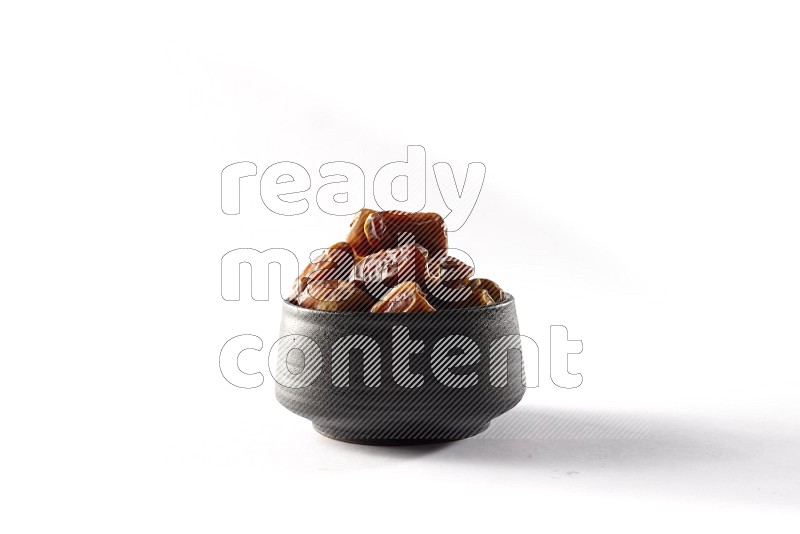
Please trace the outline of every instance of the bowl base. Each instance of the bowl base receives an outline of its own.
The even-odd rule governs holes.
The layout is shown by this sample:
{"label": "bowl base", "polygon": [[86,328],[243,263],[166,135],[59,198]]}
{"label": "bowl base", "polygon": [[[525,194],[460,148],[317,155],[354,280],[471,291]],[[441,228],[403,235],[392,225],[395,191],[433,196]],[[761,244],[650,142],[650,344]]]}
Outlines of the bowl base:
{"label": "bowl base", "polygon": [[[490,423],[488,422],[477,427],[473,427],[455,432],[449,432],[441,437],[421,438],[402,438],[386,436],[365,437],[363,433],[351,430],[345,430],[326,427],[313,423],[313,428],[322,435],[328,438],[348,443],[364,445],[383,446],[400,446],[419,445],[443,443],[461,440],[477,435],[484,431],[489,427]],[[437,436],[435,432],[430,435]]]}

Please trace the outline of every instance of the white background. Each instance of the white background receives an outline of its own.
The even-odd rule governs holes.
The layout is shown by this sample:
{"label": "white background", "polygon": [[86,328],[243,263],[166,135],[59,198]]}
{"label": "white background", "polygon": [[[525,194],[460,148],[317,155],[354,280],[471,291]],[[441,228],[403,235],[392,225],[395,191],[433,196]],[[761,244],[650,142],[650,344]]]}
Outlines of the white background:
{"label": "white background", "polygon": [[[136,3],[128,7],[73,2],[4,7],[0,19],[2,172],[2,423],[0,482],[2,531],[70,530],[91,531],[422,530],[588,529],[601,531],[797,530],[800,499],[800,415],[798,411],[798,179],[800,175],[800,8],[793,2],[545,2],[522,7],[498,2],[278,5]],[[486,183],[471,219],[450,241],[474,257],[479,271],[516,295],[521,327],[547,355],[549,324],[564,324],[585,349],[571,364],[585,378],[580,388],[565,391],[547,381],[547,358],[542,358],[541,384],[481,438],[433,448],[370,448],[329,441],[275,402],[270,384],[246,391],[226,383],[218,367],[219,349],[235,334],[255,334],[270,345],[277,335],[280,302],[224,302],[220,296],[220,257],[231,249],[286,247],[301,255],[342,238],[350,218],[326,216],[315,207],[293,220],[269,213],[258,197],[258,179],[243,182],[241,215],[228,217],[220,211],[220,171],[231,162],[250,160],[262,171],[274,161],[293,160],[308,169],[317,188],[321,163],[340,160],[358,163],[370,179],[382,164],[403,158],[407,144],[424,145],[429,163],[448,161],[460,177],[473,160],[487,165]],[[264,360],[242,358],[246,371],[265,370]],[[502,439],[502,428],[525,427],[519,439]],[[643,421],[648,436],[629,436],[625,430]],[[586,426],[606,437],[587,439]]]}

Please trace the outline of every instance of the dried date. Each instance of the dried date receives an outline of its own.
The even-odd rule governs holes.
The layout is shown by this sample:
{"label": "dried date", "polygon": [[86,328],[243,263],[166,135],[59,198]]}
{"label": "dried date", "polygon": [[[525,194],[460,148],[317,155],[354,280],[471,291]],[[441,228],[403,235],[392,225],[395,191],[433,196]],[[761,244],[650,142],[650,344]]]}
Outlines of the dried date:
{"label": "dried date", "polygon": [[487,291],[493,300],[493,301],[497,303],[505,301],[505,294],[498,284],[488,279],[478,278],[469,281],[469,287],[475,290],[483,289]]}
{"label": "dried date", "polygon": [[368,311],[375,301],[363,288],[361,284],[353,281],[331,280],[310,281],[297,298],[297,304],[302,307],[322,311]]}
{"label": "dried date", "polygon": [[364,208],[353,219],[350,224],[350,229],[346,238],[346,241],[358,256],[365,256],[377,250],[369,242],[366,235],[365,224],[368,217],[376,212],[373,210]]}
{"label": "dried date", "polygon": [[410,213],[398,211],[374,212],[366,217],[364,228],[367,240],[372,247],[378,250],[394,248],[413,242],[425,248],[431,257],[435,257],[447,248],[447,235],[444,220],[441,216],[435,213]]}
{"label": "dried date", "polygon": [[435,268],[432,273],[431,267],[435,267],[428,262],[428,254],[426,250],[417,244],[411,244],[392,249],[383,250],[359,259],[354,266],[350,279],[363,282],[374,297],[379,298],[391,288],[402,282],[411,281],[426,285],[432,280],[436,278]]}
{"label": "dried date", "polygon": [[306,266],[295,281],[290,292],[289,300],[295,303],[299,294],[305,289],[309,282],[317,280],[345,280],[349,278],[355,259],[354,251],[347,242],[339,242],[324,250]]}
{"label": "dried date", "polygon": [[428,303],[423,292],[419,285],[412,281],[408,281],[397,285],[388,292],[383,299],[374,304],[370,310],[373,313],[401,313],[424,312],[432,312],[437,310]]}

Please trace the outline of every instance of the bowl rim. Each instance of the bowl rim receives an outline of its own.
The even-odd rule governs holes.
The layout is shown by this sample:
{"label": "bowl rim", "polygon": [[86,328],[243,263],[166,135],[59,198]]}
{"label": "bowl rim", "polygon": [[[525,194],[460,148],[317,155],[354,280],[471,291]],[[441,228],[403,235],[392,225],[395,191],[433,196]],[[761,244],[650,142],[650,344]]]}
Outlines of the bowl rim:
{"label": "bowl rim", "polygon": [[406,318],[417,317],[424,317],[433,314],[434,317],[439,318],[455,315],[485,312],[510,306],[516,301],[511,293],[505,292],[505,298],[502,302],[497,302],[491,305],[430,312],[417,312],[411,313],[403,312],[381,313],[372,313],[368,311],[338,311],[316,310],[300,306],[285,299],[283,299],[284,308],[303,313],[322,316],[329,316],[358,318],[375,317],[376,319],[390,317],[402,317]]}

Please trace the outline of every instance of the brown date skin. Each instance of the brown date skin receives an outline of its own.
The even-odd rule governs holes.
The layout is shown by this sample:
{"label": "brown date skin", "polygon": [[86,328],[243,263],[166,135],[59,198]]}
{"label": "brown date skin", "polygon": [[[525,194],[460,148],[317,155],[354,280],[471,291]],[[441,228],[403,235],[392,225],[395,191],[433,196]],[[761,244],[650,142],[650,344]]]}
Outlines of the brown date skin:
{"label": "brown date skin", "polygon": [[351,311],[368,311],[375,301],[363,288],[358,282],[338,280],[318,280],[309,282],[305,289],[297,296],[297,304],[302,307],[315,310],[340,312]]}
{"label": "brown date skin", "polygon": [[367,239],[365,228],[365,224],[368,217],[376,212],[373,210],[364,208],[353,218],[350,224],[350,229],[345,240],[352,248],[357,256],[365,256],[378,250],[372,247]]}
{"label": "brown date skin", "polygon": [[505,294],[498,284],[488,279],[478,278],[469,281],[469,287],[475,290],[483,289],[487,291],[493,300],[493,301],[497,303],[505,301]]}
{"label": "brown date skin", "polygon": [[295,279],[290,292],[289,296],[287,300],[292,303],[297,304],[297,299],[300,294],[304,291],[307,286],[309,281],[307,277],[299,277]]}
{"label": "brown date skin", "polygon": [[338,242],[321,252],[312,262],[308,264],[300,275],[300,278],[306,277],[310,280],[317,280],[338,279],[343,280],[347,278],[354,264],[355,256],[353,249],[347,242]]}
{"label": "brown date skin", "polygon": [[429,301],[438,308],[445,309],[452,309],[477,305],[474,297],[473,292],[467,285],[469,278],[475,272],[472,267],[453,256],[449,256],[442,252],[441,257],[436,264],[439,265],[439,275],[433,284],[427,287]]}
{"label": "brown date skin", "polygon": [[481,278],[471,279],[474,269],[457,258],[447,254],[447,236],[443,218],[436,213],[378,212],[364,208],[353,219],[345,242],[336,243],[321,253],[304,268],[292,286],[288,301],[307,308],[329,311],[372,311],[378,313],[448,310],[482,306],[504,301],[506,297],[502,289],[493,281]]}
{"label": "brown date skin", "polygon": [[385,295],[383,299],[374,304],[370,310],[373,313],[401,313],[432,312],[437,310],[428,303],[423,292],[419,285],[412,281],[408,281],[399,284],[393,288]]}
{"label": "brown date skin", "polygon": [[313,261],[306,266],[295,281],[290,292],[289,301],[296,302],[297,296],[305,289],[309,282],[317,280],[327,280],[331,279],[342,280],[348,279],[355,260],[354,251],[347,242],[339,242],[320,253]]}
{"label": "brown date skin", "polygon": [[440,268],[440,273],[439,282],[448,287],[456,287],[468,284],[469,279],[474,273],[474,269],[454,256],[445,255],[439,262]]}
{"label": "brown date skin", "polygon": [[436,277],[435,269],[431,270],[432,265],[428,261],[428,254],[426,250],[417,244],[408,244],[397,248],[383,250],[357,260],[349,279],[363,282],[374,297],[379,298],[391,288],[402,282],[410,281],[419,283],[424,286]]}
{"label": "brown date skin", "polygon": [[395,248],[399,245],[411,242],[410,240],[426,249],[432,258],[436,257],[443,251],[447,249],[447,234],[444,219],[436,213],[411,213],[399,211],[373,212],[366,219],[364,228],[369,245],[375,250]]}

